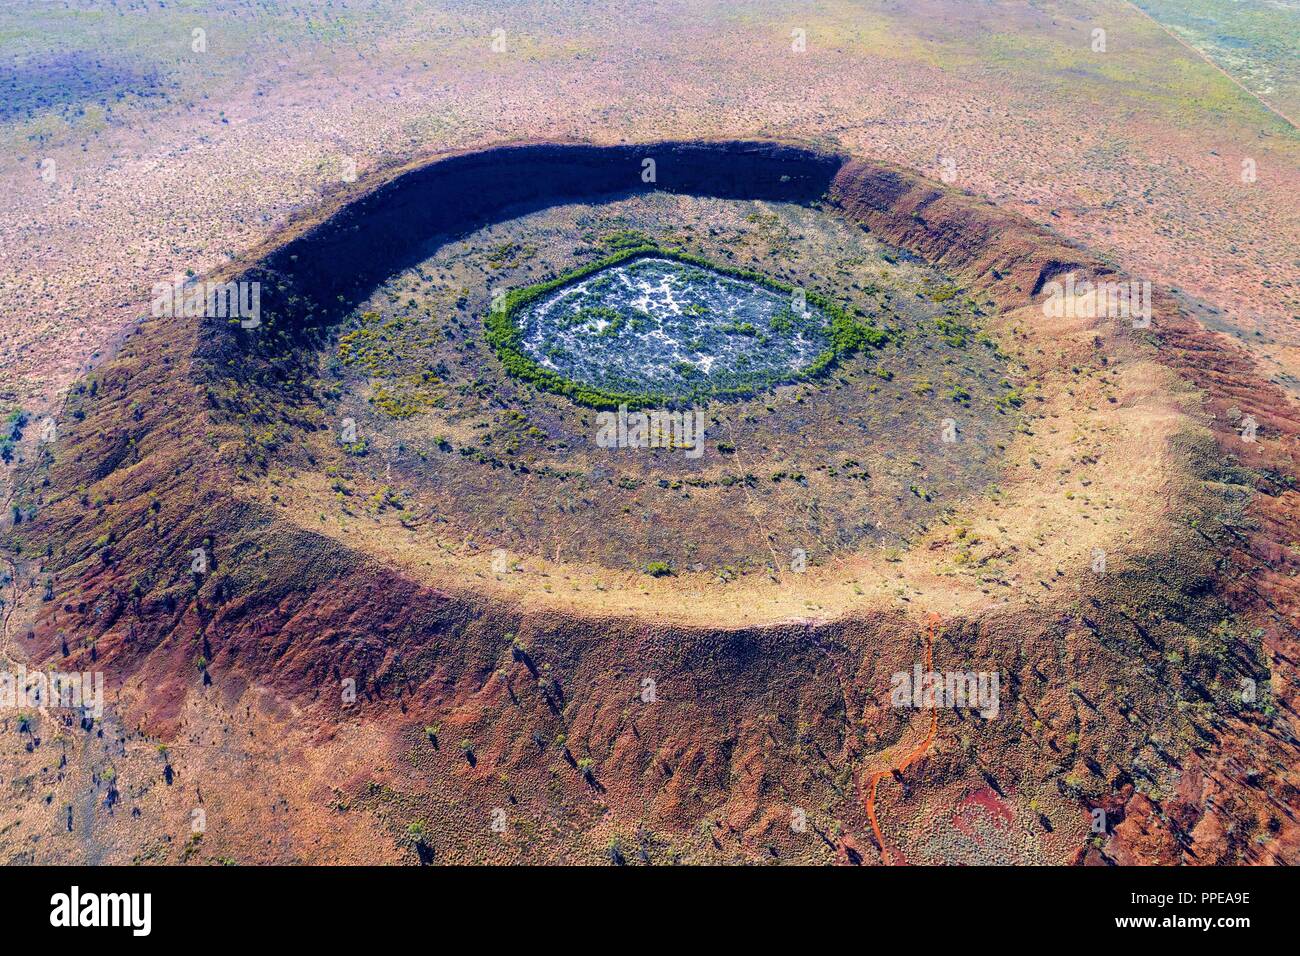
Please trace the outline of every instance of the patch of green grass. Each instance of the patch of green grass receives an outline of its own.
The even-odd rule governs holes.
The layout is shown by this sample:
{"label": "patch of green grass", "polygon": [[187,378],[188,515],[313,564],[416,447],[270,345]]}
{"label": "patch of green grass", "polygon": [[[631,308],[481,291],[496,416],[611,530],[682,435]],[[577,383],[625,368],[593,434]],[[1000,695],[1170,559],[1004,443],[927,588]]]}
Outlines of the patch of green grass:
{"label": "patch of green grass", "polygon": [[23,431],[28,421],[26,414],[21,409],[10,412],[0,423],[0,460],[7,464],[12,462],[14,446],[22,439]]}

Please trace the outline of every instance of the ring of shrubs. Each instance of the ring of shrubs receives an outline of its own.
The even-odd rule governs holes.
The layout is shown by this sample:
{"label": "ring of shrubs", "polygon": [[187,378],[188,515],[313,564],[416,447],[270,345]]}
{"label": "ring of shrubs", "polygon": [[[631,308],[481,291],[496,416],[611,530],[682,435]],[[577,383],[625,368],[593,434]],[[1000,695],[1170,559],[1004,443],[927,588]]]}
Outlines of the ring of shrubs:
{"label": "ring of shrubs", "polygon": [[[681,404],[684,398],[655,392],[621,392],[571,380],[540,364],[522,349],[523,330],[515,319],[520,311],[537,300],[606,268],[644,257],[666,258],[758,284],[770,290],[790,295],[796,287],[753,271],[716,263],[678,249],[643,244],[626,248],[568,272],[556,278],[508,292],[488,314],[485,322],[487,340],[510,375],[584,406],[599,409],[616,408],[623,403],[632,408]],[[863,349],[883,347],[892,338],[892,333],[856,318],[820,294],[808,290],[805,300],[829,315],[828,346],[807,365],[781,381],[807,381],[822,375],[839,361]],[[776,381],[760,381],[737,387],[700,386],[690,394],[689,400],[706,400],[710,398],[747,398]]]}

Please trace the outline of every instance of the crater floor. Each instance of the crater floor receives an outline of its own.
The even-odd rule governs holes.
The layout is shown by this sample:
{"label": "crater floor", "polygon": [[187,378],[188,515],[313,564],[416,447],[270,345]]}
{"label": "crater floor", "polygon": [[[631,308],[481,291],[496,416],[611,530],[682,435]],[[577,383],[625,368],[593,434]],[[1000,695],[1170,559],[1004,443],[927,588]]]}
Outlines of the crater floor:
{"label": "crater floor", "polygon": [[[430,244],[424,259],[388,279],[363,303],[319,357],[326,427],[313,438],[320,463],[307,470],[285,461],[257,492],[306,526],[379,553],[439,580],[467,575],[515,588],[530,567],[550,578],[527,586],[551,599],[622,592],[637,603],[658,587],[728,587],[738,582],[803,581],[855,555],[872,554],[889,575],[843,576],[838,602],[899,586],[888,582],[910,549],[964,502],[995,494],[1000,460],[1017,431],[1023,402],[1014,366],[983,327],[993,311],[943,274],[830,210],[797,204],[653,194],[610,201],[562,205],[503,220],[458,240]],[[485,338],[484,319],[503,295],[560,280],[559,286],[518,315],[529,356],[584,381],[645,391],[648,384],[684,387],[686,361],[701,379],[735,384],[748,361],[750,390],[734,398],[699,394],[686,403],[703,416],[702,450],[693,455],[674,448],[601,447],[597,411],[509,373]],[[880,334],[809,376],[799,370],[825,355],[835,320]],[[653,256],[602,269],[599,263],[648,244],[719,266],[717,271]],[[807,602],[786,588],[782,605],[799,611]],[[562,280],[587,268],[580,282]]]}

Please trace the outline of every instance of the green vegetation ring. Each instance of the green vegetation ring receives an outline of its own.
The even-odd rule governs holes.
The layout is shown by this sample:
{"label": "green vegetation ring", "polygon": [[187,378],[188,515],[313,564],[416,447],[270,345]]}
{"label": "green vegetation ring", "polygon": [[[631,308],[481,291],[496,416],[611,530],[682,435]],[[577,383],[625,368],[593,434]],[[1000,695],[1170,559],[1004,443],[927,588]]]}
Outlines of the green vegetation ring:
{"label": "green vegetation ring", "polygon": [[[713,398],[745,398],[776,384],[812,380],[860,348],[885,346],[892,333],[851,315],[819,293],[807,292],[754,271],[718,264],[680,250],[647,243],[625,248],[547,281],[514,290],[495,302],[486,319],[486,338],[510,375],[588,407],[605,408],[681,404]],[[665,269],[665,262],[689,266],[689,270]],[[659,307],[656,316],[647,305],[652,298]],[[719,316],[711,307],[721,305],[727,313]],[[642,363],[635,370],[627,367],[629,361]],[[639,286],[629,276],[637,270]],[[655,347],[668,354],[650,355]]]}

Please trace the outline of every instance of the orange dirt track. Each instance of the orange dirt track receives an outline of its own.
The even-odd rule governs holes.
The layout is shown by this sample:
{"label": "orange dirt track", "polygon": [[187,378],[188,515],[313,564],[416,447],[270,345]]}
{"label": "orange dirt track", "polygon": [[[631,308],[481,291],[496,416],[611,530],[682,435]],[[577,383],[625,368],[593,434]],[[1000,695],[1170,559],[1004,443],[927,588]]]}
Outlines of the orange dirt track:
{"label": "orange dirt track", "polygon": [[[937,730],[937,708],[931,710],[930,727],[924,740],[900,762],[886,770],[878,771],[871,775],[866,801],[866,808],[871,825],[881,852],[882,863],[888,864],[890,859],[879,824],[876,809],[876,799],[878,784],[886,774],[902,772],[926,754],[934,741]],[[928,673],[933,667],[933,647],[939,620],[937,615],[931,614],[927,619],[926,630],[925,669]]]}

